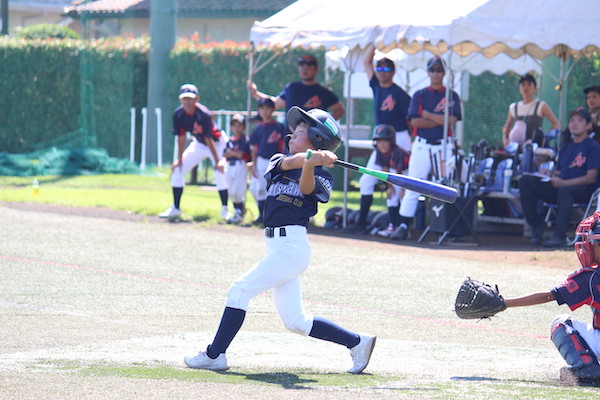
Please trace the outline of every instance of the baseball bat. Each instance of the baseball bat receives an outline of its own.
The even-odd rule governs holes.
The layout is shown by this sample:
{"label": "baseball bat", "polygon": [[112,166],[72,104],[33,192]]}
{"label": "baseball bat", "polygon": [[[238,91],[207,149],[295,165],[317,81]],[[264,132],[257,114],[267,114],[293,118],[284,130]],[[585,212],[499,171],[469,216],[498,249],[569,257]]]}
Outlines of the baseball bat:
{"label": "baseball bat", "polygon": [[408,176],[380,171],[367,168],[341,160],[336,160],[335,165],[352,170],[373,176],[381,180],[422,194],[429,197],[448,203],[454,203],[458,195],[457,189],[448,186]]}

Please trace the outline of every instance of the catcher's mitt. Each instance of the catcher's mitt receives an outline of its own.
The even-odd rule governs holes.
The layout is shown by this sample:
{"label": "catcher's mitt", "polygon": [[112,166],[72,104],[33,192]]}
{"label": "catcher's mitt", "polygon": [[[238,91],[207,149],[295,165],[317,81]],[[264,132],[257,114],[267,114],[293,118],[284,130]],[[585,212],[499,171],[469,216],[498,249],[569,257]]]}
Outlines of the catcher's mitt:
{"label": "catcher's mitt", "polygon": [[455,303],[455,311],[458,317],[465,319],[479,319],[491,317],[507,308],[505,300],[500,294],[497,286],[493,287],[480,281],[467,277],[460,287]]}

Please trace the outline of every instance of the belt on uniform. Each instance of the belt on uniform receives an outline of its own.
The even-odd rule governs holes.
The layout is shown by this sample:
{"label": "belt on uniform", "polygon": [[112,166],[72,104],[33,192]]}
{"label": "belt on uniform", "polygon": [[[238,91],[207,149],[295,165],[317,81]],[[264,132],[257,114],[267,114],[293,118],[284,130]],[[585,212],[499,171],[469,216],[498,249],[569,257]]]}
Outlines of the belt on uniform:
{"label": "belt on uniform", "polygon": [[280,237],[285,237],[286,235],[286,231],[284,227],[267,227],[264,229],[265,235],[268,238],[272,238],[276,236],[277,235]]}
{"label": "belt on uniform", "polygon": [[417,136],[417,140],[421,141],[425,141],[428,144],[433,145],[437,145],[442,144],[443,140],[444,139],[427,139],[419,136],[418,138]]}

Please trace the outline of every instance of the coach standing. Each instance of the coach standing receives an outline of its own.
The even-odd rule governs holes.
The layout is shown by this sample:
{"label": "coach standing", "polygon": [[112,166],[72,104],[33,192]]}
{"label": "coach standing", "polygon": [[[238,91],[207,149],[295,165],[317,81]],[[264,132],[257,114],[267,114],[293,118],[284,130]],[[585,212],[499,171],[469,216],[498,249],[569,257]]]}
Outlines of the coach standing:
{"label": "coach standing", "polygon": [[374,100],[374,108],[375,122],[376,126],[383,125],[391,125],[396,131],[396,144],[409,153],[411,152],[411,139],[409,134],[410,126],[408,119],[408,112],[411,96],[393,81],[395,70],[395,65],[393,61],[387,58],[383,58],[377,61],[376,66],[373,68],[373,60],[375,52],[375,48],[372,43],[367,47],[365,57],[363,61],[364,70],[369,80],[369,84],[373,92]]}
{"label": "coach standing", "polygon": [[[292,106],[296,106],[300,107],[306,111],[316,108],[328,111],[338,121],[345,113],[345,108],[336,95],[330,90],[317,83],[316,78],[318,71],[318,63],[315,57],[311,55],[304,55],[298,59],[298,71],[300,80],[288,83],[282,91],[276,97],[260,92],[254,82],[250,82],[248,88],[250,90],[252,97],[258,100],[269,98],[273,101],[276,109],[285,108],[286,113]],[[289,129],[286,123],[286,130]]]}
{"label": "coach standing", "polygon": [[[427,64],[430,86],[416,92],[412,98],[410,103],[408,116],[416,137],[413,143],[408,169],[408,176],[427,180],[432,168],[432,155],[436,155],[438,160],[442,158],[444,135],[444,125],[446,102],[446,88],[443,84],[443,79],[445,75],[445,67],[442,59],[437,56],[430,59]],[[396,240],[407,240],[409,236],[408,229],[414,217],[418,203],[419,193],[407,190],[401,203],[400,210],[400,225],[390,238]],[[450,126],[462,119],[460,99],[456,92],[451,91],[448,107],[448,136],[447,140],[449,145],[452,134]],[[452,146],[447,145],[445,160],[449,159],[452,151]]]}

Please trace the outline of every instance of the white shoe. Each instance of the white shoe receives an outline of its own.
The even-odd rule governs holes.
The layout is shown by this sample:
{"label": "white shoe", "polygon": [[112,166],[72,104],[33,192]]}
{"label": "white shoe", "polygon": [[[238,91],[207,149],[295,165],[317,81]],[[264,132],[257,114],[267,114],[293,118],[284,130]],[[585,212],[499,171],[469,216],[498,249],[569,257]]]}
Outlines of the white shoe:
{"label": "white shoe", "polygon": [[227,222],[233,224],[240,224],[243,220],[243,216],[241,212],[242,211],[236,210],[234,215],[229,218],[228,218]]}
{"label": "white shoe", "polygon": [[161,213],[159,215],[160,218],[164,218],[173,219],[178,218],[182,215],[182,211],[174,206],[175,205],[171,205],[168,209]]}
{"label": "white shoe", "polygon": [[359,344],[352,348],[350,352],[354,366],[346,372],[356,374],[361,373],[367,366],[374,348],[376,340],[376,336],[360,335],[360,340]]}
{"label": "white shoe", "polygon": [[229,218],[228,207],[226,206],[222,206],[221,214],[221,218],[227,220]]}
{"label": "white shoe", "polygon": [[184,360],[185,364],[190,368],[199,369],[206,369],[216,371],[221,371],[229,369],[229,366],[227,362],[226,353],[221,353],[215,360],[209,357],[206,352],[201,352],[197,355],[192,357],[185,357]]}
{"label": "white shoe", "polygon": [[391,236],[395,229],[395,227],[391,224],[389,224],[387,228],[382,230],[378,232],[377,233],[378,236],[385,237],[387,238]]}

